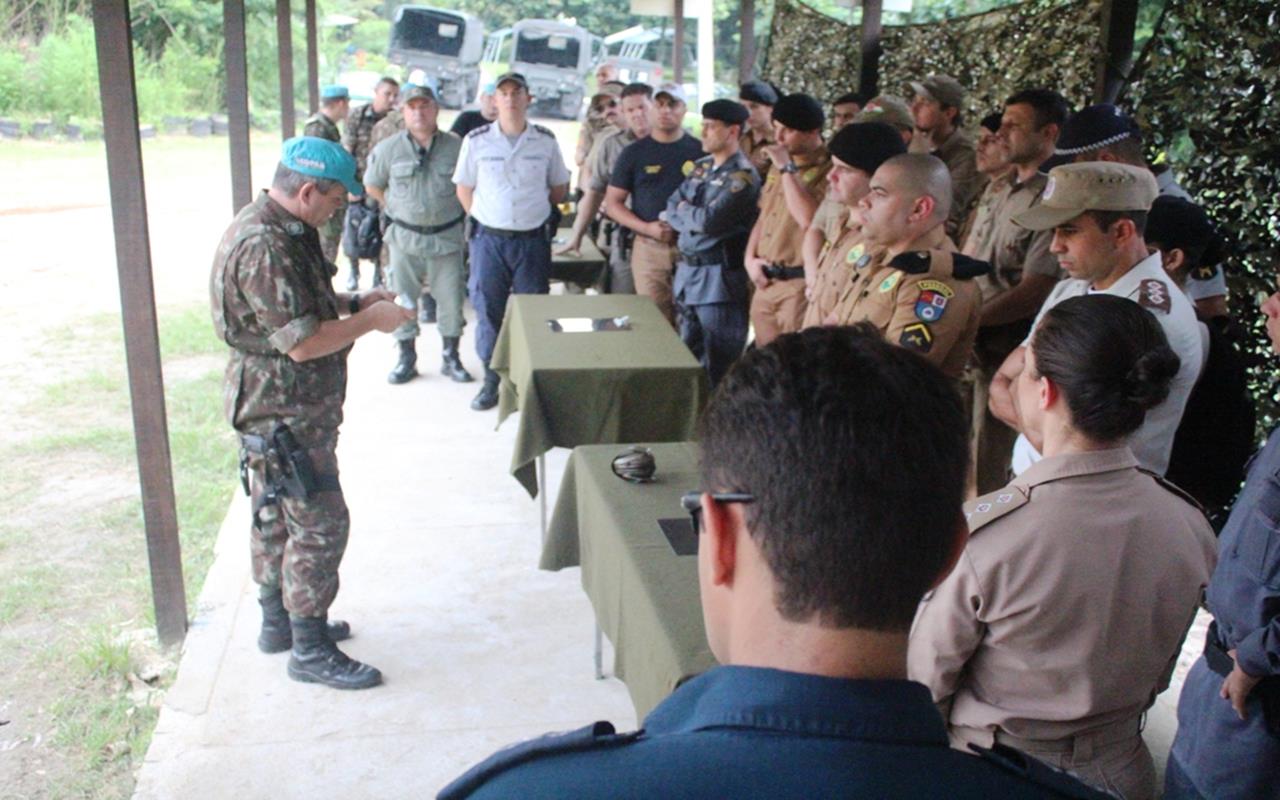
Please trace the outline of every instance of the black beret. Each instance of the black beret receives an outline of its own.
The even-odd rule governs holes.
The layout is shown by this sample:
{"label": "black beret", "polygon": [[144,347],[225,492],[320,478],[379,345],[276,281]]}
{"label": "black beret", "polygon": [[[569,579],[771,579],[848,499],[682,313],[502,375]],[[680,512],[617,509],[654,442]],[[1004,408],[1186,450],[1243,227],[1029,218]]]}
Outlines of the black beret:
{"label": "black beret", "polygon": [[836,133],[827,145],[830,154],[850,166],[872,174],[889,158],[908,151],[897,129],[888,124],[880,122],[850,123]]}
{"label": "black beret", "polygon": [[1070,116],[1062,126],[1055,150],[1056,155],[1073,155],[1098,149],[1128,139],[1141,142],[1141,133],[1134,120],[1114,105],[1106,104],[1089,106]]}
{"label": "black beret", "polygon": [[745,106],[737,102],[726,99],[717,99],[705,103],[701,109],[702,118],[716,120],[726,124],[743,124],[748,119],[749,113]]}
{"label": "black beret", "polygon": [[1216,229],[1203,208],[1185,199],[1169,196],[1156,197],[1149,213],[1144,237],[1147,242],[1157,243],[1168,249],[1206,248],[1217,235]]}
{"label": "black beret", "polygon": [[752,80],[741,84],[739,94],[740,100],[754,102],[773,107],[778,101],[778,94],[772,86],[762,80]]}
{"label": "black beret", "polygon": [[814,98],[802,92],[782,96],[773,107],[772,118],[786,127],[799,131],[810,131],[822,129],[825,119],[822,105]]}

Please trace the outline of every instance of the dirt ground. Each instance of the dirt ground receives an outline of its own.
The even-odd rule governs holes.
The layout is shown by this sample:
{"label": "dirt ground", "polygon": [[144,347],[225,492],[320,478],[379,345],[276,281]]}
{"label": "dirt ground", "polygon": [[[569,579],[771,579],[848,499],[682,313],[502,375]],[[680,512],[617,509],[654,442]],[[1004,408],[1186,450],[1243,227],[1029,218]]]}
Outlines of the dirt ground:
{"label": "dirt ground", "polygon": [[[7,494],[0,507],[0,684],[0,798],[129,797],[142,752],[129,753],[131,745],[144,749],[154,718],[157,690],[173,667],[173,655],[157,652],[151,630],[145,545],[139,534],[138,490],[121,348],[118,282],[103,142],[0,142],[0,169],[9,181],[0,204],[0,250],[7,261],[0,275],[5,347],[0,348],[0,376],[10,413],[0,432],[0,476]],[[161,137],[144,141],[148,218],[156,301],[163,323],[203,334],[208,276],[214,247],[232,215],[226,138]],[[224,360],[199,346],[164,354],[166,386],[205,401],[218,392],[216,374]],[[277,158],[279,137],[255,133],[251,146],[254,186],[266,186]],[[578,123],[537,120],[555,130],[570,165]],[[185,577],[192,597],[204,577],[202,569]],[[132,739],[95,740],[120,729],[132,731]],[[235,475],[213,489],[229,495]],[[447,111],[440,121],[446,129],[454,115]]]}

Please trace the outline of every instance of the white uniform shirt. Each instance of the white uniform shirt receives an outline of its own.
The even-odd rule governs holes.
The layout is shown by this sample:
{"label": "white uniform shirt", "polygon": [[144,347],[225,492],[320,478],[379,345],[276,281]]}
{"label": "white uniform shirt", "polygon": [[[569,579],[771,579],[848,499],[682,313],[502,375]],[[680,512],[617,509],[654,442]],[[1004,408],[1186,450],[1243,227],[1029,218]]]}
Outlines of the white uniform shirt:
{"label": "white uniform shirt", "polygon": [[[1204,327],[1197,319],[1192,305],[1186,294],[1176,287],[1162,266],[1161,256],[1157,253],[1144,259],[1108,289],[1097,292],[1128,298],[1137,302],[1154,315],[1163,328],[1170,345],[1181,361],[1180,369],[1171,384],[1168,398],[1148,411],[1143,425],[1131,435],[1128,444],[1142,467],[1161,475],[1167,470],[1174,437],[1190,394],[1201,372],[1207,353]],[[1036,319],[1037,325],[1047,310],[1065,299],[1091,293],[1089,280],[1068,279],[1060,282],[1045,301]],[[1019,436],[1013,450],[1012,469],[1018,476],[1040,459],[1040,455],[1023,434]]]}
{"label": "white uniform shirt", "polygon": [[569,183],[570,175],[554,136],[548,129],[529,123],[513,145],[501,130],[498,122],[478,127],[465,137],[453,177],[454,184],[472,187],[474,191],[470,214],[484,226],[500,229],[527,231],[542,225],[551,213],[549,188]]}

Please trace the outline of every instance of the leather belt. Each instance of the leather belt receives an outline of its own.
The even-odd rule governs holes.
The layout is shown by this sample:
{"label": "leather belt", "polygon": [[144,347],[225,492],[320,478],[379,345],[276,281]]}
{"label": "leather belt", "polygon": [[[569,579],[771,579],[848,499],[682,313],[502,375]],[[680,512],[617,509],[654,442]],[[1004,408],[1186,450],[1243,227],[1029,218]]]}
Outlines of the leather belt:
{"label": "leather belt", "polygon": [[680,253],[679,257],[679,261],[685,265],[693,267],[713,265],[721,265],[728,266],[726,255],[723,249],[717,247],[716,249],[692,254]]}
{"label": "leather belt", "polygon": [[477,222],[477,233],[489,234],[503,238],[513,239],[526,238],[541,238],[544,234],[544,228],[540,226],[527,230],[512,230],[490,227]]}
{"label": "leather belt", "polygon": [[765,276],[771,280],[790,280],[799,279],[804,277],[804,267],[802,266],[765,265],[762,270]]}
{"label": "leather belt", "polygon": [[421,235],[431,235],[439,233],[449,229],[459,224],[466,219],[466,215],[464,214],[451,221],[439,225],[421,226],[411,224],[395,218],[388,214],[387,217],[391,224],[399,226]]}
{"label": "leather belt", "polygon": [[1038,754],[1070,755],[1077,763],[1094,758],[1094,754],[1110,746],[1131,741],[1140,736],[1144,718],[1140,715],[1095,729],[1059,739],[1050,740],[1026,739],[1008,734],[1000,730],[994,732],[994,741],[1034,756]]}

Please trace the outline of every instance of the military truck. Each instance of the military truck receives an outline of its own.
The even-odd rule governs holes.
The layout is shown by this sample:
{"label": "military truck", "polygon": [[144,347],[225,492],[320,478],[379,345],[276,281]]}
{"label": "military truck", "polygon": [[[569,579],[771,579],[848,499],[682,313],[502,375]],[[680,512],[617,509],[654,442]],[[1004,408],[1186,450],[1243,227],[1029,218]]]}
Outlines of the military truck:
{"label": "military truck", "polygon": [[485,60],[507,64],[510,70],[522,73],[526,79],[538,110],[574,120],[580,113],[586,89],[586,78],[605,55],[603,40],[578,26],[549,20],[532,19],[519,22],[510,28],[500,30],[490,36],[485,51]]}
{"label": "military truck", "polygon": [[396,8],[390,34],[388,61],[404,67],[404,74],[410,75],[418,70],[435,81],[441,104],[453,108],[462,108],[476,97],[481,81],[480,61],[484,53],[485,35],[483,22],[475,16],[461,12],[414,5],[402,5]]}

